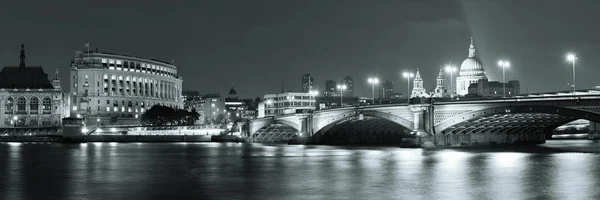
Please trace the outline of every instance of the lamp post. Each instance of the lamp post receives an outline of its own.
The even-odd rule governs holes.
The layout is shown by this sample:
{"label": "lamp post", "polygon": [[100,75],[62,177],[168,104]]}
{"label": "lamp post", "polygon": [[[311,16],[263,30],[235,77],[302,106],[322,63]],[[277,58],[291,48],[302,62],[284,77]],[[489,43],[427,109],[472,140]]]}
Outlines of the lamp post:
{"label": "lamp post", "polygon": [[575,54],[573,53],[569,53],[567,56],[567,60],[571,62],[572,62],[573,74],[573,81],[572,85],[573,91],[573,95],[575,95],[576,87],[575,89],[576,85],[575,82],[576,84],[575,67],[575,62],[577,58]]}
{"label": "lamp post", "polygon": [[450,74],[451,79],[450,80],[450,86],[451,84],[450,89],[451,93],[450,95],[452,99],[454,96],[455,91],[453,87],[453,74],[456,70],[456,67],[450,65],[445,67],[446,72],[449,72]]}
{"label": "lamp post", "polygon": [[411,79],[414,75],[413,73],[409,72],[404,72],[403,75],[403,77],[407,79],[407,101],[408,99],[407,103],[410,99],[410,94],[409,96],[410,90],[410,77]]}
{"label": "lamp post", "polygon": [[373,104],[375,104],[374,91],[374,87],[376,83],[377,85],[379,81],[378,78],[374,77],[376,78],[370,78],[368,79],[368,83],[372,85],[372,92]]}
{"label": "lamp post", "polygon": [[510,67],[510,63],[509,61],[501,60],[499,62],[498,60],[498,65],[502,68],[503,76],[503,98],[507,97],[505,95],[505,82],[506,84],[505,77],[505,69],[509,67]]}
{"label": "lamp post", "polygon": [[213,124],[213,120],[214,112],[213,113],[212,108],[216,105],[213,103],[211,103],[210,112],[211,116],[210,117],[211,126]]}
{"label": "lamp post", "polygon": [[343,90],[344,90],[348,87],[344,84],[340,84],[342,85],[337,85],[337,89],[340,90],[340,107],[342,107],[343,101]]}

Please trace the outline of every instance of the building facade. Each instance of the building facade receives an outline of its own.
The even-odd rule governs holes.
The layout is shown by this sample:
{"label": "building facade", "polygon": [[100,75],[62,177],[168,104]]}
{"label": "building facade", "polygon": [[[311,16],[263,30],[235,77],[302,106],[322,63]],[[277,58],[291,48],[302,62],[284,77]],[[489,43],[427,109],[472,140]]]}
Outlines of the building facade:
{"label": "building facade", "polygon": [[316,109],[319,110],[332,108],[336,108],[342,106],[348,106],[359,105],[359,97],[347,97],[345,96],[341,98],[342,97],[320,96],[316,98]]}
{"label": "building facade", "polygon": [[[264,114],[259,114],[259,116],[263,116],[267,117],[285,114],[295,113],[299,110],[314,110],[316,105],[315,104],[315,96],[309,93],[287,92],[278,94],[268,94],[264,95],[263,102],[264,102],[263,107],[264,106],[263,110]],[[260,111],[260,104],[259,109]]]}
{"label": "building facade", "polygon": [[482,62],[476,57],[474,44],[472,37],[469,49],[469,53],[468,58],[463,61],[460,67],[459,75],[456,79],[456,91],[457,95],[462,96],[469,94],[469,88],[471,84],[476,83],[480,80],[486,80],[488,79],[484,70]]}
{"label": "building facade", "polygon": [[337,90],[337,82],[333,80],[327,80],[325,83],[325,89],[323,93],[323,96],[339,96],[339,94]]}
{"label": "building facade", "polygon": [[346,89],[343,92],[343,96],[348,97],[353,97],[354,95],[353,78],[351,76],[347,76],[343,78],[342,84],[346,85]]}
{"label": "building facade", "polygon": [[314,80],[311,74],[307,73],[302,76],[302,92],[307,93],[313,90],[314,84]]}
{"label": "building facade", "polygon": [[226,108],[224,99],[220,97],[219,93],[210,93],[202,96],[201,109],[200,114],[200,118],[203,124],[209,124],[222,123],[225,121],[226,113]]}
{"label": "building facade", "polygon": [[391,81],[384,81],[380,86],[379,91],[379,95],[380,99],[386,99],[390,98],[393,94],[393,82]]}
{"label": "building facade", "polygon": [[8,66],[4,67],[0,73],[0,127],[6,128],[11,127],[29,127],[33,128],[46,127],[56,127],[60,126],[62,122],[62,118],[69,116],[68,102],[68,96],[63,92],[57,70],[54,79],[50,82],[47,75],[44,71],[41,66],[25,66],[26,59],[24,45],[21,45],[20,58],[20,64],[18,67]]}
{"label": "building facade", "polygon": [[96,51],[82,52],[77,50],[71,64],[71,80],[72,112],[83,116],[88,124],[94,123],[107,124],[124,124],[128,125],[139,124],[139,117],[148,109],[158,104],[175,108],[183,108],[182,87],[182,78],[178,76],[178,72],[176,66],[170,63],[156,60],[116,54],[100,52]]}
{"label": "building facade", "polygon": [[481,79],[477,83],[471,84],[469,88],[469,93],[465,96],[470,96],[493,97],[501,97],[505,96],[508,97],[515,96],[520,94],[520,83],[516,80],[512,80],[504,84],[498,81],[489,81],[486,79]]}

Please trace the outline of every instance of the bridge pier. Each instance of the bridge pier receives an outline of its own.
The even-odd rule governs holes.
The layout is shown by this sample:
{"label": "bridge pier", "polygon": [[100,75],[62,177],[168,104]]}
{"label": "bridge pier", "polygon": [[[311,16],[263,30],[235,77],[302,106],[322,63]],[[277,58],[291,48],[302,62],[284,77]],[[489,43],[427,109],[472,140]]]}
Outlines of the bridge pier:
{"label": "bridge pier", "polygon": [[410,109],[413,113],[413,125],[414,123],[412,134],[416,136],[415,140],[415,144],[420,147],[428,148],[435,147],[435,138],[427,132],[433,130],[432,120],[430,120],[432,107],[431,104],[418,104],[414,105],[410,105]]}
{"label": "bridge pier", "polygon": [[589,130],[587,138],[590,140],[600,140],[600,123],[598,123],[590,121],[589,124]]}

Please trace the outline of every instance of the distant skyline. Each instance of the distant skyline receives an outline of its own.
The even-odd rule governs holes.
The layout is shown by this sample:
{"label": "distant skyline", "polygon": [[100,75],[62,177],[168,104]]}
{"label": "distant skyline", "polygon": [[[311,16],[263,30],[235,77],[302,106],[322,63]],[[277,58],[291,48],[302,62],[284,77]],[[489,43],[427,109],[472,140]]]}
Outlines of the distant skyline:
{"label": "distant skyline", "polygon": [[576,66],[578,89],[592,88],[600,83],[596,75],[600,73],[600,57],[595,56],[600,50],[600,29],[595,22],[600,16],[596,9],[600,3],[593,0],[564,1],[560,0],[513,0],[491,1],[469,0],[441,0],[313,1],[243,0],[177,1],[92,1],[66,0],[59,3],[43,1],[7,1],[0,8],[0,21],[3,25],[3,35],[0,39],[0,66],[18,66],[20,45],[25,43],[28,66],[42,66],[51,79],[58,67],[64,88],[69,84],[69,65],[75,51],[86,50],[84,44],[90,42],[90,49],[175,62],[183,79],[183,89],[198,91],[202,94],[217,92],[225,96],[233,83],[240,97],[251,98],[279,91],[284,80],[286,90],[301,91],[301,76],[307,72],[313,76],[316,88],[323,90],[327,79],[339,81],[347,75],[354,78],[354,93],[359,96],[371,96],[371,88],[366,79],[375,75],[382,81],[394,81],[394,92],[405,93],[406,80],[401,77],[402,71],[420,69],[425,88],[432,89],[440,67],[450,63],[458,67],[467,56],[470,37],[474,37],[478,57],[483,63],[488,77],[493,81],[502,80],[501,68],[496,65],[498,59],[510,60],[513,66],[505,72],[507,80],[520,80],[522,92],[538,92],[568,90],[572,77],[572,67],[564,58],[569,51],[578,54]]}

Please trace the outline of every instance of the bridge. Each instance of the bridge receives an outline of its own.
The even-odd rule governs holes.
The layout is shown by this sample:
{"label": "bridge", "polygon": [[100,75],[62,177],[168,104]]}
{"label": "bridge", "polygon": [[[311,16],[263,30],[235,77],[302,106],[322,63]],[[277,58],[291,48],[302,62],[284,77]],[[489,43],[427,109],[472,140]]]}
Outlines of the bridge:
{"label": "bridge", "polygon": [[546,138],[550,138],[554,129],[569,122],[579,119],[590,120],[590,130],[587,138],[597,139],[600,131],[600,95],[578,95],[576,96],[523,97],[495,99],[475,99],[457,100],[429,98],[425,99],[412,98],[408,103],[398,104],[345,107],[316,111],[308,113],[291,114],[261,118],[250,121],[246,134],[249,142],[284,142],[292,140],[299,140],[304,143],[334,144],[340,141],[352,142],[357,141],[380,141],[398,144],[411,142],[417,146],[436,146],[440,147],[483,144],[544,143]]}

